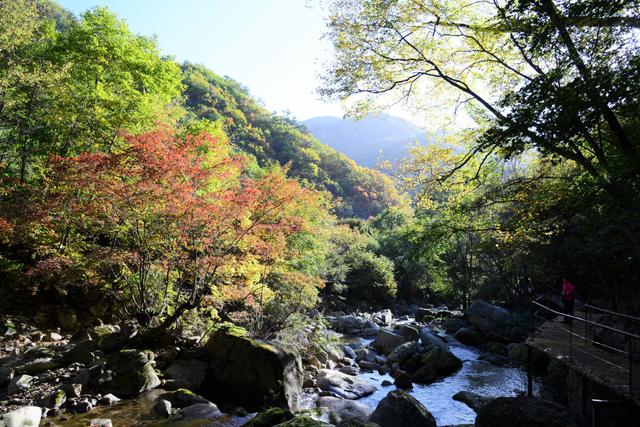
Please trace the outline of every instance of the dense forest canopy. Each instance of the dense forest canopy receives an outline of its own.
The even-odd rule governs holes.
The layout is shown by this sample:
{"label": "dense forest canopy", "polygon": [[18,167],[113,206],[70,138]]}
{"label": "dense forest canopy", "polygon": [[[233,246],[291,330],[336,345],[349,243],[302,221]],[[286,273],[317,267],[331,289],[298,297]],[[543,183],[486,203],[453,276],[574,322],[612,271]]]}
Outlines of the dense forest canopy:
{"label": "dense forest canopy", "polygon": [[366,114],[400,98],[424,112],[436,96],[440,105],[446,100],[475,120],[473,128],[449,134],[445,144],[414,147],[410,157],[393,166],[387,175],[365,168],[320,142],[291,117],[271,113],[239,83],[199,65],[162,56],[154,39],[134,34],[122,20],[105,8],[93,8],[77,18],[48,0],[0,1],[0,290],[27,305],[43,301],[87,311],[94,317],[134,318],[149,328],[202,328],[222,318],[247,326],[255,335],[272,336],[313,306],[342,310],[388,307],[400,300],[465,306],[477,296],[518,306],[536,294],[556,289],[561,276],[571,276],[584,296],[615,299],[614,304],[637,305],[635,284],[640,277],[640,203],[638,145],[639,90],[638,11],[635,2],[570,2],[546,0],[508,2],[335,0],[324,2],[329,13],[327,36],[335,45],[335,58],[325,71],[322,94],[352,102],[355,114]]}
{"label": "dense forest canopy", "polygon": [[313,308],[326,284],[341,289],[322,298],[339,302],[357,294],[348,289],[369,286],[355,271],[369,273],[379,288],[380,303],[389,304],[396,292],[393,263],[369,245],[363,233],[342,224],[338,218],[360,217],[363,221],[403,202],[390,178],[379,172],[357,166],[353,161],[317,141],[294,119],[269,112],[238,83],[193,63],[178,64],[171,58],[160,55],[155,39],[133,34],[125,23],[106,8],[91,9],[78,18],[48,1],[24,0],[0,3],[1,34],[0,57],[0,273],[3,295],[12,295],[11,309],[45,300],[55,318],[56,304],[90,312],[93,317],[136,318],[141,324],[161,330],[179,324],[186,330],[220,319],[248,322],[255,333],[276,333],[292,314]]}
{"label": "dense forest canopy", "polygon": [[335,61],[328,66],[322,91],[326,96],[352,100],[356,114],[373,110],[392,100],[404,99],[417,106],[446,98],[473,117],[478,127],[458,138],[467,148],[467,155],[457,157],[454,152],[432,148],[417,150],[413,160],[401,166],[401,179],[419,195],[417,202],[425,254],[435,250],[448,270],[446,278],[464,294],[501,287],[520,299],[534,288],[556,283],[560,275],[572,275],[585,291],[628,302],[634,300],[639,264],[638,111],[640,101],[638,35],[639,9],[636,1],[560,1],[549,0],[477,2],[460,0],[414,1],[339,0],[326,2],[330,14],[327,34],[337,50]]}

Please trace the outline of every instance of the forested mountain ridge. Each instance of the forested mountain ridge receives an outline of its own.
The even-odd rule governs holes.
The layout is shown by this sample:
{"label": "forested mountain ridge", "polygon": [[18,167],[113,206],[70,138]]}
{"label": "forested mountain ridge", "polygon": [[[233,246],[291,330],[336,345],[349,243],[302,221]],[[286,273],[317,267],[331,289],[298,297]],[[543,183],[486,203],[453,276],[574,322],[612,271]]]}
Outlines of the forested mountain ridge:
{"label": "forested mountain ridge", "polygon": [[393,163],[409,156],[409,150],[411,146],[416,144],[425,145],[429,143],[430,139],[425,130],[401,118],[382,113],[377,114],[370,114],[360,120],[355,120],[328,116],[316,117],[303,121],[304,126],[320,141],[343,153],[360,165],[367,167],[375,167],[381,161],[389,161]]}
{"label": "forested mountain ridge", "polygon": [[390,179],[379,172],[356,165],[354,161],[327,145],[320,142],[295,120],[269,112],[248,94],[247,90],[230,78],[220,76],[200,65],[186,63],[182,65],[185,105],[188,112],[197,118],[220,123],[235,146],[254,157],[261,168],[272,164],[289,165],[289,174],[315,189],[329,192],[337,199],[335,211],[341,217],[354,216],[364,218],[376,215],[386,208],[398,204],[399,196]]}

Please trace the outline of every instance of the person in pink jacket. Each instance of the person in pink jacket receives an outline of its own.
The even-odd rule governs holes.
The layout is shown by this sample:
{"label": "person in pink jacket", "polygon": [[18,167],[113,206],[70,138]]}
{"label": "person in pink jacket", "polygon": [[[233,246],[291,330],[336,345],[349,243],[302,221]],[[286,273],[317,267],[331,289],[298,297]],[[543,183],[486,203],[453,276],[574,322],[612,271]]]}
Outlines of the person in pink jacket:
{"label": "person in pink jacket", "polygon": [[[564,312],[569,315],[573,315],[574,311],[575,294],[576,286],[572,282],[565,278],[563,278],[562,296],[562,300],[564,305]],[[570,317],[565,316],[564,322],[570,324],[572,320]]]}

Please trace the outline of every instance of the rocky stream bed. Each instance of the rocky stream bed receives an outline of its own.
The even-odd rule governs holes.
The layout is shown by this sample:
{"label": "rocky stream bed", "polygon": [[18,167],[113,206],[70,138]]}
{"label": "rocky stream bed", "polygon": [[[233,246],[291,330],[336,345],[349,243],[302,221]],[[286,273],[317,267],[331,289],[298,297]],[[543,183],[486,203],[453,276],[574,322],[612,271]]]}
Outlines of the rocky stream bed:
{"label": "rocky stream bed", "polygon": [[[243,329],[225,323],[204,339],[187,339],[163,343],[165,337],[156,337],[151,347],[135,324],[101,325],[69,334],[38,330],[25,319],[4,319],[0,351],[0,426],[254,426],[432,426],[475,425],[483,427],[512,425],[516,413],[521,426],[575,426],[575,419],[560,405],[537,398],[523,397],[527,379],[521,368],[526,352],[523,333],[505,310],[479,300],[463,314],[443,307],[414,307],[396,318],[389,309],[374,313],[326,316],[332,334],[339,342],[301,357],[296,348],[279,342],[264,342],[249,338]],[[544,359],[537,354],[533,365],[545,365]]]}

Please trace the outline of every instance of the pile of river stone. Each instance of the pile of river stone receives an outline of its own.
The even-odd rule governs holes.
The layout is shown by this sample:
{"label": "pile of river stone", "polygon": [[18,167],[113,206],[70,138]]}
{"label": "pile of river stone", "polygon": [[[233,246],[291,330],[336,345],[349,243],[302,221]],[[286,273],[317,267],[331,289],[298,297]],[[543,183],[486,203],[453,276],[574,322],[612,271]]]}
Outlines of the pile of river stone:
{"label": "pile of river stone", "polygon": [[[247,421],[246,426],[382,426],[436,426],[434,418],[424,406],[404,390],[411,389],[414,383],[426,384],[457,371],[463,363],[449,351],[445,336],[432,328],[432,323],[437,320],[463,342],[467,329],[482,338],[475,343],[488,349],[495,347],[491,342],[502,343],[508,351],[499,357],[509,357],[508,335],[517,333],[509,325],[495,326],[504,320],[501,314],[481,303],[463,314],[443,307],[426,307],[414,310],[415,318],[408,316],[395,318],[390,310],[367,314],[353,314],[326,318],[335,330],[374,338],[370,345],[354,344],[325,348],[302,359],[296,349],[278,342],[267,342],[251,339],[244,330],[230,324],[222,324],[197,347],[194,342],[156,346],[153,352],[140,347],[139,330],[135,323],[103,325],[69,334],[54,332],[44,333],[24,324],[20,325],[5,319],[0,344],[0,420],[0,426],[53,425],[52,421],[63,421],[77,413],[90,413],[98,405],[116,405],[154,389],[151,419],[221,426],[231,417]],[[374,410],[358,402],[359,398],[375,393],[377,386],[357,375],[365,371],[377,371],[393,375],[395,386]],[[496,414],[512,402],[489,402],[471,394],[459,396],[480,412]],[[90,425],[109,426],[112,422],[104,417],[89,420]]]}

